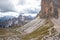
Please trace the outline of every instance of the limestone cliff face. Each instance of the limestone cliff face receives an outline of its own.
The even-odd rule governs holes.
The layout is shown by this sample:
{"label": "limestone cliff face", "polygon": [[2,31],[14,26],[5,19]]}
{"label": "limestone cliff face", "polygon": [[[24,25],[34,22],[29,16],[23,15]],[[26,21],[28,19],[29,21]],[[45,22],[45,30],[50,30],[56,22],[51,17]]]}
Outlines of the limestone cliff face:
{"label": "limestone cliff face", "polygon": [[[39,12],[39,14],[37,16],[39,16],[37,18],[31,21],[32,21],[24,25],[25,26],[19,27],[19,28],[15,28],[15,29],[12,28],[12,29],[9,29],[8,31],[5,32],[5,30],[3,31],[3,30],[0,30],[1,32],[0,32],[0,40],[60,40],[60,0],[42,0],[42,2],[41,2],[41,12]],[[46,18],[52,18],[52,19],[46,19]],[[45,18],[45,19],[42,19],[42,18]],[[1,33],[3,36],[1,36]],[[57,19],[55,19],[56,17]],[[2,33],[4,33],[2,34]],[[39,17],[40,16],[40,17]],[[7,30],[7,29],[6,29]],[[9,31],[9,32],[8,32]],[[4,35],[3,35],[4,34]]]}
{"label": "limestone cliff face", "polygon": [[54,18],[58,18],[60,16],[58,15],[60,12],[59,13],[60,7],[60,0],[42,0],[41,5],[41,12],[39,16],[41,17],[39,18],[52,18],[50,17]]}

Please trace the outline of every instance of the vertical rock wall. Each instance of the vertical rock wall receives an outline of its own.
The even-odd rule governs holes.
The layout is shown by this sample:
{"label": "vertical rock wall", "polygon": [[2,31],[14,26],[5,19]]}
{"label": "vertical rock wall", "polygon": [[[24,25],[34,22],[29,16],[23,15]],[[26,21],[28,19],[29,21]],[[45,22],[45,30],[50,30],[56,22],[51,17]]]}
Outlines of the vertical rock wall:
{"label": "vertical rock wall", "polygon": [[60,1],[58,0],[42,0],[41,5],[41,9],[40,18],[58,18],[60,16],[58,16],[60,8]]}

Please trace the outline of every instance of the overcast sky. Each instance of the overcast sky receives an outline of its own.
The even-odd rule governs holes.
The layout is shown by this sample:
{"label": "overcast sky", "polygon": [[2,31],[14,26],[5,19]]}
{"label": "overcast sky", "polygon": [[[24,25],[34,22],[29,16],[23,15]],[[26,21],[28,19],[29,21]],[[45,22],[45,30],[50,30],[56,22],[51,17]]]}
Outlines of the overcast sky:
{"label": "overcast sky", "polygon": [[39,12],[41,8],[40,6],[41,4],[41,0],[0,0],[0,17],[7,16],[7,15],[12,16],[13,16],[17,17],[20,13],[24,13],[28,15],[29,14],[33,14],[32,16],[36,15],[34,14],[32,13],[36,13],[37,15],[37,12]]}

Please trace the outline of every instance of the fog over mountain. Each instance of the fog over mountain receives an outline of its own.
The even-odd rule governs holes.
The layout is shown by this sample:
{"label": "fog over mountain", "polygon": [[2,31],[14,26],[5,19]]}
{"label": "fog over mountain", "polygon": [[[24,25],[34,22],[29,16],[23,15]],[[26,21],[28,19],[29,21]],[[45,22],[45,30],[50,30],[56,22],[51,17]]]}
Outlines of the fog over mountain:
{"label": "fog over mountain", "polygon": [[[29,0],[0,0],[0,26],[1,28],[3,24],[3,27],[8,27],[12,25],[19,24],[17,25],[21,24],[22,20],[25,20],[30,21],[34,19],[34,16],[35,18],[38,12],[39,12],[41,8],[40,9],[40,4],[41,0],[31,0],[33,1]],[[27,22],[23,21],[23,25],[24,24]],[[20,16],[21,15],[23,16]],[[16,22],[16,23],[15,24],[15,22]]]}
{"label": "fog over mountain", "polygon": [[31,0],[33,1],[29,0],[0,0],[0,14],[1,16],[0,17],[7,16],[15,16],[13,17],[18,16],[19,16],[19,15],[22,11],[23,13],[28,12],[29,15],[30,13],[35,15],[36,14],[40,11],[41,7],[40,9],[40,0]]}

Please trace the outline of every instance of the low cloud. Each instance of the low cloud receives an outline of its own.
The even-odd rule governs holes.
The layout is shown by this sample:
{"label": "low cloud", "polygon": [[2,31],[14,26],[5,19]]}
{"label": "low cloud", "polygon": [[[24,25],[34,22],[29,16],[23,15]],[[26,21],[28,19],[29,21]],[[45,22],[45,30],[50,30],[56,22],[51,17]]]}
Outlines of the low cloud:
{"label": "low cloud", "polygon": [[[11,14],[16,15],[22,12],[25,13],[28,12],[29,15],[31,13],[32,14],[32,11],[34,12],[39,12],[41,8],[40,5],[41,0],[0,0],[0,14],[2,15],[0,17],[8,14],[11,15]],[[31,11],[31,10],[33,10]],[[25,11],[27,11],[25,12]],[[26,10],[25,10],[26,9]],[[16,13],[16,14],[15,14]],[[36,14],[37,14],[37,13]]]}
{"label": "low cloud", "polygon": [[0,12],[0,17],[8,16],[12,16],[17,17],[20,15],[16,12]]}
{"label": "low cloud", "polygon": [[8,1],[10,0],[0,0],[0,12],[3,12],[14,11],[13,9],[14,9],[13,5]]}

